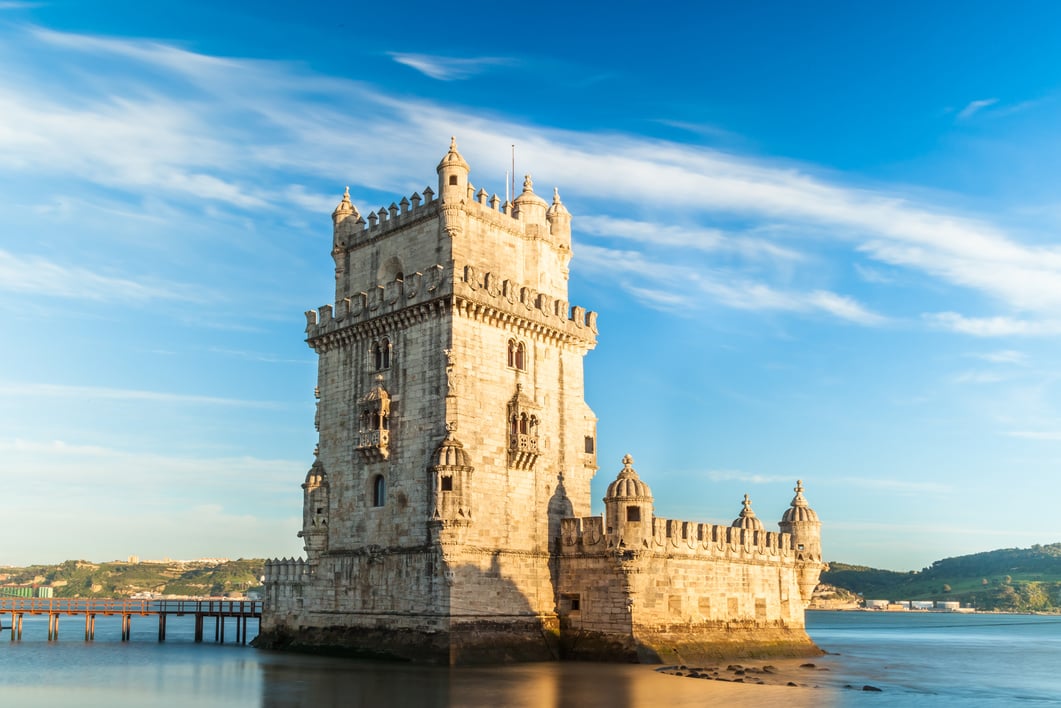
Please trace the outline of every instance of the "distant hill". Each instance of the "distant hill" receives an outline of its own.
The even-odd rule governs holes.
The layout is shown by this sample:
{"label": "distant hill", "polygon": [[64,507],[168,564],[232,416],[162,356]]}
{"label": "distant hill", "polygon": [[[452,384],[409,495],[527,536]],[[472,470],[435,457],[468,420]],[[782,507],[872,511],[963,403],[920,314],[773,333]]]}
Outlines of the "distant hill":
{"label": "distant hill", "polygon": [[72,560],[56,565],[36,565],[18,568],[0,568],[0,595],[13,593],[11,586],[35,586],[52,588],[54,597],[67,598],[118,598],[146,592],[168,595],[207,596],[243,596],[247,590],[260,586],[265,561],[261,559],[240,559],[225,562],[209,561],[183,562],[177,561],[128,563],[124,562],[93,563],[81,560]]}
{"label": "distant hill", "polygon": [[982,610],[1026,612],[1061,612],[1061,542],[1022,549],[1003,549],[940,560],[919,571],[897,572],[830,561],[830,569],[822,574],[820,582],[859,594],[865,599],[912,600],[944,600],[959,601]]}

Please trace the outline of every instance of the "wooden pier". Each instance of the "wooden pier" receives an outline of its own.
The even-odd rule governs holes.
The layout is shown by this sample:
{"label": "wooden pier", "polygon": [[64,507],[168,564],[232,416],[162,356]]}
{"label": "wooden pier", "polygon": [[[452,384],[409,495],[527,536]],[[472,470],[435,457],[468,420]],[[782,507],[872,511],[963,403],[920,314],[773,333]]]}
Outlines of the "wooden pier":
{"label": "wooden pier", "polygon": [[213,619],[214,642],[225,643],[226,620],[234,617],[235,631],[234,641],[246,645],[249,620],[257,620],[260,628],[262,605],[261,600],[141,600],[119,599],[70,599],[5,597],[0,599],[0,616],[10,615],[10,641],[21,641],[24,615],[48,615],[48,641],[59,640],[60,617],[84,617],[84,638],[87,642],[95,639],[96,616],[121,616],[121,641],[130,641],[133,616],[158,618],[158,641],[165,641],[168,616],[194,615],[194,642],[202,642],[208,619]]}

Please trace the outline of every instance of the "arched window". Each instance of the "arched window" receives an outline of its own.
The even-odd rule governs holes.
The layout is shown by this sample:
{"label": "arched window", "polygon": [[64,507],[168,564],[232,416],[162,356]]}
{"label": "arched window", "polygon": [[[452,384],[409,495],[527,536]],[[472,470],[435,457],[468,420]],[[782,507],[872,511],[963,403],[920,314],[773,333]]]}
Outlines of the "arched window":
{"label": "arched window", "polygon": [[513,340],[509,340],[508,345],[508,357],[507,362],[509,367],[522,371],[526,370],[526,348],[524,343]]}
{"label": "arched window", "polygon": [[386,499],[386,485],[383,475],[376,475],[373,481],[373,507],[380,507],[384,506]]}
{"label": "arched window", "polygon": [[519,370],[526,370],[525,356],[526,352],[525,346],[523,342],[519,342],[517,345],[515,355],[515,368]]}
{"label": "arched window", "polygon": [[380,340],[374,342],[372,349],[374,366],[376,371],[381,371],[390,368],[391,362],[392,345],[386,336]]}

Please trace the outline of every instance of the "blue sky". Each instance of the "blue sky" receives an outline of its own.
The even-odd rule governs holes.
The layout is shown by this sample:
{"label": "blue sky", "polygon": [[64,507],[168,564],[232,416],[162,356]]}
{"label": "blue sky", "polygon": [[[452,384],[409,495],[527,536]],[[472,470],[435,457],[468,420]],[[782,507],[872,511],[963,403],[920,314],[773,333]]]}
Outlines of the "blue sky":
{"label": "blue sky", "polygon": [[4,486],[0,564],[140,557],[285,556],[298,554],[302,479],[312,459],[314,356],[303,341],[304,311],[331,301],[330,213],[346,185],[363,212],[434,183],[434,166],[455,134],[477,185],[503,195],[511,147],[541,193],[557,185],[574,219],[571,301],[600,312],[600,344],[586,359],[587,398],[600,419],[596,500],[631,452],[661,516],[729,523],[748,492],[761,519],[779,520],[798,477],[823,521],[826,558],[904,570],[968,552],[1059,541],[1057,471],[1061,457],[1061,201],[1061,7],[1054,3],[887,3],[633,3],[608,6],[534,4],[506,12],[495,4],[463,3],[448,16],[435,4],[404,3],[400,10],[332,3],[240,3],[22,2],[0,1],[0,473]]}

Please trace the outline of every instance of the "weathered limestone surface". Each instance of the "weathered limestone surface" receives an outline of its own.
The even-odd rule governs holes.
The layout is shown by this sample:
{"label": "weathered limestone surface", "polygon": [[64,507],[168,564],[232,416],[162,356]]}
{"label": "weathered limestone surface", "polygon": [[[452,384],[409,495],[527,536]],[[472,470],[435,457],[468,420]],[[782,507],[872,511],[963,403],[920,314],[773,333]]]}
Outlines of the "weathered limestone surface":
{"label": "weathered limestone surface", "polygon": [[799,491],[777,534],[765,531],[747,502],[734,527],[655,518],[650,492],[627,460],[607,496],[605,518],[590,516],[590,481],[596,470],[596,418],[583,397],[583,356],[596,345],[596,315],[566,301],[572,219],[556,193],[550,205],[534,193],[529,176],[515,201],[504,204],[468,183],[469,168],[453,144],[438,166],[438,185],[363,217],[345,194],[332,216],[336,303],[307,313],[307,343],[318,353],[318,450],[304,484],[303,537],[306,559],[271,561],[266,569],[266,607],[260,645],[359,652],[447,663],[564,658],[658,661],[682,657],[771,654],[814,651],[803,629],[803,611],[821,568],[819,521]]}

